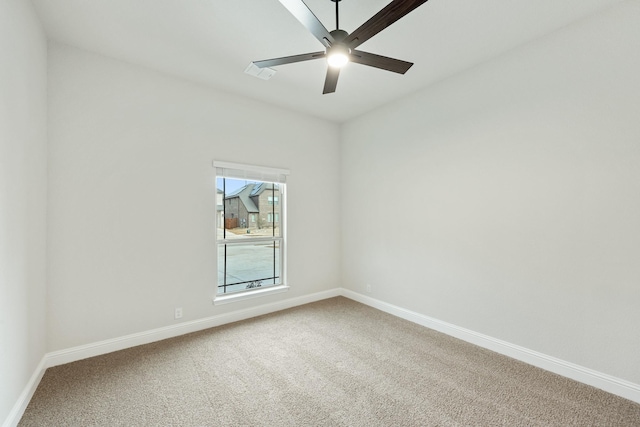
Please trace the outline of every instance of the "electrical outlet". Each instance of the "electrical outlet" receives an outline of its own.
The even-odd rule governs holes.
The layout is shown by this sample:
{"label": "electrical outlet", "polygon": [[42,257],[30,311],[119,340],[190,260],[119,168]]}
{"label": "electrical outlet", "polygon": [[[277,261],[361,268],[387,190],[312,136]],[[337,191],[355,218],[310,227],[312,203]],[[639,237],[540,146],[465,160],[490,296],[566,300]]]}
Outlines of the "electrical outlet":
{"label": "electrical outlet", "polygon": [[370,284],[366,284],[366,292],[371,293],[372,291],[371,285]]}
{"label": "electrical outlet", "polygon": [[177,319],[179,319],[183,317],[183,311],[182,307],[179,307],[175,308],[174,318]]}

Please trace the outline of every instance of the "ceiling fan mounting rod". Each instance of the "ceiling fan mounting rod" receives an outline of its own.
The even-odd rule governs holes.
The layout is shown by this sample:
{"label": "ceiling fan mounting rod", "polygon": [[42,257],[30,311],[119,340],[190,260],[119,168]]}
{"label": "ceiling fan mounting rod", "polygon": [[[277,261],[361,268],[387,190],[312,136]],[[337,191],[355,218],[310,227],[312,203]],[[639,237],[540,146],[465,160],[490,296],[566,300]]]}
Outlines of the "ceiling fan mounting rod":
{"label": "ceiling fan mounting rod", "polygon": [[339,28],[339,2],[342,0],[330,0],[336,4],[335,10],[336,8],[336,30],[340,29]]}

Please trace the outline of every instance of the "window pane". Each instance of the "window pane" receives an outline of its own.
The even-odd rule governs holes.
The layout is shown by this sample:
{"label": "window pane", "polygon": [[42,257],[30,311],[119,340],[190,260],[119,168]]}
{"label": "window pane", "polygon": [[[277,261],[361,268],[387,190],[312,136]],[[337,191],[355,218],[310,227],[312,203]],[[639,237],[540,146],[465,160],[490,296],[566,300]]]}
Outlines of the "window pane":
{"label": "window pane", "polygon": [[218,193],[218,212],[219,218],[218,222],[220,229],[219,237],[228,239],[243,235],[262,236],[281,236],[280,229],[280,203],[281,197],[279,185],[274,183],[218,177],[216,181]]}
{"label": "window pane", "polygon": [[272,286],[281,283],[280,264],[280,242],[276,241],[235,245],[219,245],[218,252],[218,293],[227,293],[241,291],[248,289]]}

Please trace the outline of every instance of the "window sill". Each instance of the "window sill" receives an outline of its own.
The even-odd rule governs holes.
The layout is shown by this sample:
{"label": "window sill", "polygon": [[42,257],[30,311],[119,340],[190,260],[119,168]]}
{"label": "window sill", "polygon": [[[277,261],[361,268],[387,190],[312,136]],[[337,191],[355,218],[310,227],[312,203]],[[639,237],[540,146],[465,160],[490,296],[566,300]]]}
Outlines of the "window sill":
{"label": "window sill", "polygon": [[277,286],[273,286],[268,288],[249,291],[226,295],[216,295],[213,300],[214,305],[218,305],[230,303],[248,299],[250,299],[270,295],[285,292],[289,290],[289,286],[285,285],[279,285]]}

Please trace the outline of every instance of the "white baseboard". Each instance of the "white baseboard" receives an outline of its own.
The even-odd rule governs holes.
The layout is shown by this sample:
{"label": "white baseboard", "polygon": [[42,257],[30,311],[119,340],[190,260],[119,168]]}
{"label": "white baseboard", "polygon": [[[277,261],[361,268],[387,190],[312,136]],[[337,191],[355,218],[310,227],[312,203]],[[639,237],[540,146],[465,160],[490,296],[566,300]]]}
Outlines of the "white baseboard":
{"label": "white baseboard", "polygon": [[262,305],[206,318],[142,332],[53,352],[45,354],[16,403],[1,427],[16,427],[47,368],[109,353],[116,351],[166,339],[266,314],[322,300],[340,295],[340,288],[330,290]]}
{"label": "white baseboard", "polygon": [[36,368],[23,391],[2,425],[2,427],[13,427],[17,426],[20,420],[39,384],[43,376],[46,369],[45,362],[45,358],[43,358]]}
{"label": "white baseboard", "polygon": [[595,387],[638,403],[640,403],[640,385],[624,380],[547,355],[513,344],[451,324],[446,322],[387,303],[347,289],[342,288],[339,293],[348,298],[404,319],[496,352],[557,374]]}
{"label": "white baseboard", "polygon": [[232,312],[142,332],[58,351],[45,354],[46,368],[81,360],[87,358],[166,339],[242,320],[322,300],[340,295],[340,288],[330,290],[294,298],[285,299],[274,303],[264,304],[249,308]]}
{"label": "white baseboard", "polygon": [[16,427],[47,368],[132,347],[182,335],[310,303],[337,296],[343,296],[396,316],[510,357],[617,395],[640,404],[640,385],[636,384],[546,355],[421,314],[370,297],[344,288],[337,288],[330,290],[262,305],[202,319],[129,335],[45,354],[2,427]]}

